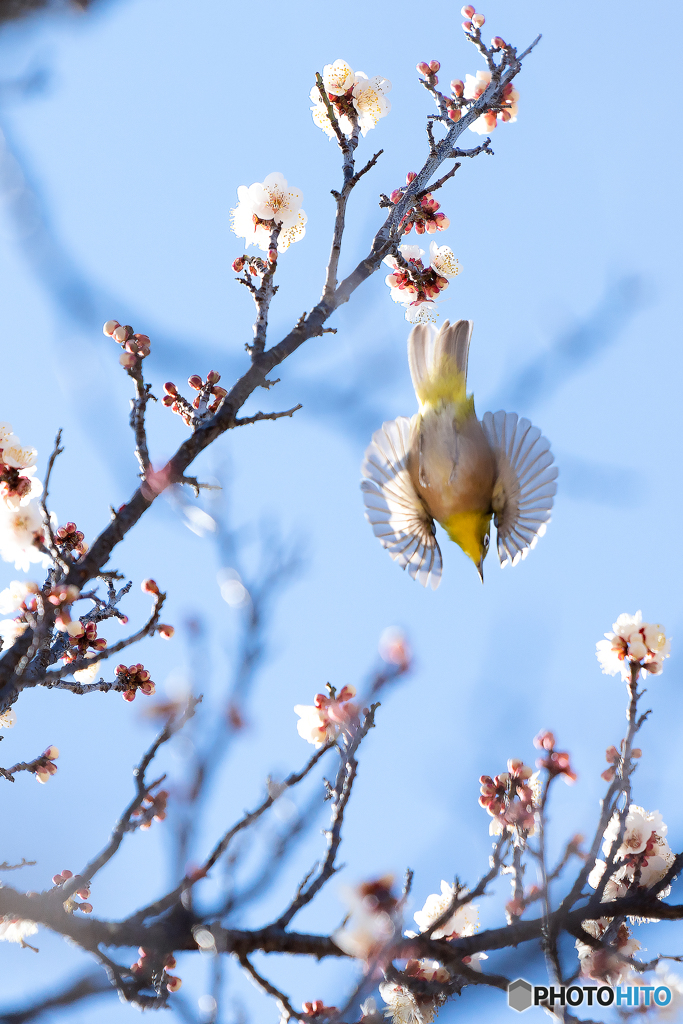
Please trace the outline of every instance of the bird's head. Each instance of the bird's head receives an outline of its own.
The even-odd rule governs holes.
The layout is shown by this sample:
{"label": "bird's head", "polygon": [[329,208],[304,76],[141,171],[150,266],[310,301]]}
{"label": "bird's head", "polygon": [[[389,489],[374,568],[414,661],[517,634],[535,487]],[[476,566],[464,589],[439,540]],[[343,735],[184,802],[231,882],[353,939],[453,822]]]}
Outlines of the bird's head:
{"label": "bird's head", "polygon": [[457,543],[474,563],[483,583],[483,563],[489,548],[490,536],[490,525],[492,514],[488,512],[471,511],[453,514],[442,524],[450,539]]}

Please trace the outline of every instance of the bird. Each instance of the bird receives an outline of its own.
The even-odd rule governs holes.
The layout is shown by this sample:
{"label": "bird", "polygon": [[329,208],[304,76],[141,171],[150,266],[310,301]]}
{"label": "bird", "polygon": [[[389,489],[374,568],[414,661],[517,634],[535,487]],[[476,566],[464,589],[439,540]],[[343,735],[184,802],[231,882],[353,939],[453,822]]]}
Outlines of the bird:
{"label": "bird", "polygon": [[438,332],[424,323],[413,328],[408,339],[408,363],[419,407],[417,415],[387,421],[374,433],[363,462],[361,484],[368,523],[393,559],[423,586],[439,587],[443,565],[435,526],[436,522],[473,562],[483,583],[483,563],[489,549],[492,519],[501,567],[517,564],[535,546],[550,520],[558,473],[548,439],[529,420],[507,412],[486,413],[480,421],[476,415],[473,396],[467,393],[467,366],[473,326],[472,320],[445,321]]}

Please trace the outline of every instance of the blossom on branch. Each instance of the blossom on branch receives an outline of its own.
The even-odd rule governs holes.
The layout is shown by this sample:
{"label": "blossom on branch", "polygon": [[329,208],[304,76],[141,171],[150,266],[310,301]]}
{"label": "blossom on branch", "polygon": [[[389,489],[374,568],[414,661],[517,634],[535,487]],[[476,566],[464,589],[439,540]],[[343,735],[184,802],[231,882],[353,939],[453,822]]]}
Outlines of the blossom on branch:
{"label": "blossom on branch", "polygon": [[[421,932],[427,931],[446,911],[457,896],[467,896],[467,890],[442,880],[440,894],[430,894],[421,910],[415,912],[414,919]],[[431,934],[434,939],[444,938],[449,939],[472,935],[479,929],[479,909],[470,901],[456,907],[453,913]]]}
{"label": "blossom on branch", "polygon": [[621,614],[613,625],[613,633],[605,633],[605,639],[596,643],[596,654],[604,674],[614,675],[621,670],[622,677],[627,680],[631,677],[631,664],[638,664],[642,672],[659,675],[662,671],[664,658],[668,657],[670,652],[670,643],[661,625],[642,622],[642,613],[638,611],[635,615]]}
{"label": "blossom on branch", "polygon": [[48,552],[38,550],[44,543],[44,526],[42,516],[36,502],[32,502],[24,506],[9,508],[0,503],[0,556],[4,561],[13,562],[16,570],[27,572],[31,563],[38,563],[46,568],[51,560]]}
{"label": "blossom on branch", "polygon": [[367,961],[379,958],[390,945],[400,926],[400,903],[392,893],[393,875],[387,875],[379,879],[364,883],[353,889],[345,889],[343,894],[350,910],[350,915],[344,926],[333,933],[332,938],[336,945],[350,956]]}
{"label": "blossom on branch", "polygon": [[16,723],[16,713],[11,709],[10,709],[0,714],[0,728],[12,728]]}
{"label": "blossom on branch", "polygon": [[430,245],[430,264],[426,269],[421,258],[426,254],[419,246],[402,245],[398,247],[398,256],[388,256],[382,261],[394,271],[384,279],[390,289],[391,299],[405,307],[405,317],[410,323],[433,322],[437,316],[435,298],[449,286],[449,278],[458,275],[460,267],[452,251],[448,246],[438,246],[433,241]]}
{"label": "blossom on branch", "polygon": [[[487,111],[482,114],[469,126],[472,131],[481,135],[487,134],[496,128],[498,119],[505,122],[513,122],[517,120],[519,94],[510,81],[504,87],[502,93],[503,109],[496,111]],[[479,70],[474,76],[467,73],[462,94],[465,100],[475,101],[481,97],[488,87],[491,81],[491,72]]]}
{"label": "blossom on branch", "polygon": [[280,228],[277,244],[278,251],[284,252],[292,242],[299,240],[305,235],[306,213],[301,209],[302,191],[289,185],[281,172],[273,172],[266,177],[263,183],[254,183],[250,186],[238,186],[238,206],[232,210],[232,229],[238,237],[243,237],[248,245],[256,245],[264,252],[271,248],[270,241],[272,232],[276,227]]}
{"label": "blossom on branch", "polygon": [[43,487],[40,481],[35,478],[37,453],[36,449],[21,445],[18,437],[13,433],[11,423],[0,423],[0,498],[9,509],[14,509],[27,504],[32,498],[41,495]]}
{"label": "blossom on branch", "polygon": [[[666,838],[668,828],[658,811],[650,812],[635,804],[631,804],[625,822],[623,837],[614,855],[615,868],[605,887],[603,900],[607,901],[625,895],[632,883],[638,878],[638,886],[649,889],[666,875],[675,858]],[[618,840],[621,829],[619,815],[615,813],[605,829],[602,849],[606,859],[610,857],[614,844]],[[598,859],[588,879],[589,884],[597,890],[606,869],[606,862]],[[657,895],[663,899],[670,891],[668,887]]]}
{"label": "blossom on branch", "polygon": [[[379,75],[370,79],[362,72],[354,72],[345,60],[339,59],[332,64],[324,66],[322,78],[327,97],[333,109],[341,132],[350,137],[357,125],[364,137],[389,111],[391,106],[385,94],[391,90],[391,83]],[[314,85],[309,95],[313,105],[311,109],[314,122],[333,140],[337,137],[329,115],[328,108],[320,94],[319,87]]]}
{"label": "blossom on branch", "polygon": [[[437,1008],[444,1002],[444,996],[426,995],[418,995],[398,982],[386,981],[379,984],[379,994],[387,1005],[384,1015],[391,1018],[394,1024],[432,1024]],[[405,971],[407,976],[428,982],[447,983],[451,980],[450,972],[436,961],[423,960],[408,960]]]}
{"label": "blossom on branch", "polygon": [[296,705],[293,709],[300,719],[296,726],[300,736],[318,748],[337,739],[342,731],[348,731],[351,725],[357,720],[358,710],[355,704],[350,703],[356,692],[354,686],[344,686],[337,696],[331,687],[329,695],[317,693],[312,706]]}
{"label": "blossom on branch", "polygon": [[38,930],[38,926],[35,922],[28,920],[23,920],[18,917],[10,915],[5,915],[0,921],[0,941],[6,941],[18,943],[24,946],[26,936],[35,934]]}
{"label": "blossom on branch", "polygon": [[[575,942],[580,964],[581,974],[588,978],[615,986],[624,982],[631,972],[631,967],[621,957],[632,957],[640,948],[640,944],[634,937],[626,924],[620,924],[612,943],[602,947],[595,947],[578,939]],[[585,920],[582,924],[583,930],[596,939],[602,939],[611,923],[611,919],[604,918],[597,920]]]}

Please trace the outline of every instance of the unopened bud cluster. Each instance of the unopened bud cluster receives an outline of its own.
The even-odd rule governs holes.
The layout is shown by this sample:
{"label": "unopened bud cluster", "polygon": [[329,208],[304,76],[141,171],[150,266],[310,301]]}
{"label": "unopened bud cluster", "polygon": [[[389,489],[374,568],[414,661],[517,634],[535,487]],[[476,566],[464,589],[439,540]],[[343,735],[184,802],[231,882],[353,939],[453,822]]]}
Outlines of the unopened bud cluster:
{"label": "unopened bud cluster", "polygon": [[509,759],[508,770],[492,778],[486,775],[480,777],[480,792],[479,803],[503,828],[516,831],[518,835],[524,837],[533,831],[535,824],[535,803],[534,794],[529,781],[533,775],[533,769],[518,759]]}
{"label": "unopened bud cluster", "polygon": [[465,5],[461,10],[461,14],[466,20],[461,24],[464,30],[471,33],[475,33],[479,31],[484,24],[486,19],[483,14],[477,13],[475,9],[472,5]]}
{"label": "unopened bud cluster", "polygon": [[232,264],[232,268],[237,273],[241,273],[244,269],[247,274],[256,277],[263,277],[273,264],[277,262],[278,251],[274,248],[270,248],[267,252],[267,262],[259,256],[250,256],[245,254],[235,259]]}
{"label": "unopened bud cluster", "polygon": [[84,623],[78,620],[65,622],[61,614],[59,620],[60,628],[68,634],[68,642],[71,648],[61,658],[68,663],[87,655],[90,650],[97,651],[104,650],[107,646],[107,640],[97,635],[97,624],[93,622]]}
{"label": "unopened bud cluster", "polygon": [[316,1001],[304,1002],[302,1006],[303,1015],[310,1018],[315,1018],[317,1022],[333,1016],[338,1015],[339,1011],[337,1007],[333,1006],[326,1006],[322,1000],[314,1000]]}
{"label": "unopened bud cluster", "polygon": [[88,547],[84,540],[84,536],[83,532],[79,530],[74,522],[68,522],[63,526],[58,528],[54,534],[57,546],[64,551],[75,552],[79,555],[86,554]]}
{"label": "unopened bud cluster", "polygon": [[142,817],[143,820],[139,827],[145,830],[150,829],[152,820],[160,822],[166,818],[166,808],[169,795],[168,791],[164,790],[160,790],[155,794],[148,794],[144,797],[142,805],[133,812],[133,817]]}
{"label": "unopened bud cluster", "polygon": [[42,755],[31,763],[31,769],[34,773],[38,782],[45,784],[49,779],[53,775],[57,773],[57,766],[53,763],[59,756],[59,751],[56,746],[51,745],[44,751]]}
{"label": "unopened bud cluster", "polygon": [[573,783],[577,777],[570,764],[570,757],[568,753],[555,750],[555,738],[553,733],[549,731],[543,731],[534,738],[534,745],[538,748],[547,752],[545,756],[536,761],[537,767],[547,770],[551,777],[561,775],[568,784]]}
{"label": "unopened bud cluster", "polygon": [[[401,220],[400,226],[407,235],[414,227],[417,234],[430,233],[446,230],[450,224],[450,220],[440,209],[440,205],[433,197],[431,193],[426,193]],[[405,187],[394,190],[389,197],[394,206],[404,197]],[[406,184],[409,185],[416,177],[415,172],[409,172],[406,177]]]}
{"label": "unopened bud cluster", "polygon": [[136,334],[130,325],[121,325],[117,320],[108,320],[103,327],[103,334],[111,337],[124,348],[119,361],[123,367],[129,369],[135,366],[139,361],[150,354],[150,340],[148,336],[143,334]]}
{"label": "unopened bud cluster", "polygon": [[168,970],[176,968],[176,960],[172,953],[161,957],[153,951],[149,951],[142,947],[138,947],[139,958],[130,968],[138,980],[150,983],[153,987],[163,986],[171,993],[178,991],[182,984],[181,979],[168,973]]}
{"label": "unopened bud cluster", "polygon": [[170,409],[181,417],[188,426],[195,426],[204,415],[213,415],[217,410],[221,402],[228,392],[217,384],[222,376],[216,371],[210,371],[205,381],[197,374],[191,375],[188,379],[188,386],[199,393],[191,403],[179,393],[176,385],[171,381],[163,385],[165,394],[161,403]]}
{"label": "unopened bud cluster", "polygon": [[145,695],[151,695],[155,693],[155,684],[151,679],[149,673],[141,663],[128,666],[119,663],[115,670],[119,686],[124,686],[122,694],[125,701],[132,702],[138,690]]}
{"label": "unopened bud cluster", "polygon": [[[623,738],[620,745],[622,753],[613,745],[607,748],[606,753],[606,759],[610,767],[600,774],[604,781],[610,782],[614,779],[621,761],[625,747],[625,742]],[[629,756],[633,759],[639,759],[642,755],[642,750],[639,748],[632,748]]]}
{"label": "unopened bud cluster", "polygon": [[[71,896],[65,903],[65,908],[70,912],[76,909],[87,914],[91,913],[93,909],[92,905],[88,902],[77,903]],[[66,869],[61,872],[56,874],[52,877],[52,881],[55,886],[60,886],[74,878],[78,882],[81,876],[76,876],[69,870]],[[78,895],[82,900],[87,901],[90,896],[90,889],[85,883],[82,887],[75,890],[75,895]]]}

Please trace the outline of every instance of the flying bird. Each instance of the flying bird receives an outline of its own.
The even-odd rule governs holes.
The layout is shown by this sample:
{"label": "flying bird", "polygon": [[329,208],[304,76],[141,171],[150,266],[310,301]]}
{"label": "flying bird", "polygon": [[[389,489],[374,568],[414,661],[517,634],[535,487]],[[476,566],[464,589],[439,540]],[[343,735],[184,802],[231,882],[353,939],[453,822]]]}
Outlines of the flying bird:
{"label": "flying bird", "polygon": [[522,560],[545,532],[557,487],[555,481],[558,474],[548,440],[526,419],[501,411],[477,419],[473,396],[466,393],[468,355],[473,323],[462,319],[453,325],[446,320],[437,334],[428,325],[415,326],[408,339],[409,368],[419,405],[418,414],[389,421],[374,433],[362,466],[365,514],[377,537],[395,561],[423,585],[437,589],[442,575],[442,558],[434,527],[436,521],[474,563],[483,582],[483,563],[489,548],[491,518],[496,526],[498,555],[502,566]]}

